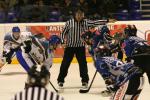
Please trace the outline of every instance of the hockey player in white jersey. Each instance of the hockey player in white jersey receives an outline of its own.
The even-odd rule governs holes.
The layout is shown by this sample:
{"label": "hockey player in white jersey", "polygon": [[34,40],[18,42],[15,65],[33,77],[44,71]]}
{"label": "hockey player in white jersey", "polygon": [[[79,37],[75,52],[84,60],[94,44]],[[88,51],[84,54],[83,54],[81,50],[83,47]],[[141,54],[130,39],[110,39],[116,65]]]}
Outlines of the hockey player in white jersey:
{"label": "hockey player in white jersey", "polygon": [[[44,49],[44,53],[43,55],[40,51],[40,48],[38,47],[33,43],[29,45],[26,45],[30,48],[31,48],[30,52],[29,52],[31,56],[37,64],[46,66],[47,69],[49,70],[49,69],[52,65],[53,52],[61,42],[60,38],[56,35],[49,36],[51,37],[47,40],[46,40],[42,34],[38,34],[41,36],[39,37],[38,35],[38,39],[40,43]],[[37,35],[36,36],[37,38]]]}
{"label": "hockey player in white jersey", "polygon": [[[59,37],[55,36],[50,36],[52,37],[48,40],[41,38],[39,39],[34,36],[29,32],[20,32],[20,31],[19,27],[14,27],[13,26],[12,33],[8,33],[4,38],[4,44],[3,53],[3,57],[6,58],[6,61],[9,65],[11,62],[12,56],[16,54],[16,56],[19,62],[27,72],[33,65],[38,64],[46,66],[49,71],[50,66],[51,68],[52,62],[52,54],[53,50],[51,49],[55,49],[59,43],[60,41]],[[49,48],[53,46],[55,45],[55,47],[50,49]],[[55,37],[55,42],[54,40]]]}
{"label": "hockey player in white jersey", "polygon": [[32,43],[33,43],[38,47],[39,47],[42,54],[44,54],[43,51],[44,53],[44,48],[42,46],[38,41],[38,39],[37,39],[33,36],[32,35],[30,32],[21,32],[19,27],[13,27],[12,30],[12,32],[6,34],[4,38],[3,52],[2,56],[4,56],[1,58],[5,58],[7,63],[10,64],[13,56],[16,55],[17,59],[19,62],[27,72],[36,62],[34,61],[29,53],[29,52],[31,49],[32,48],[26,45],[28,45]]}

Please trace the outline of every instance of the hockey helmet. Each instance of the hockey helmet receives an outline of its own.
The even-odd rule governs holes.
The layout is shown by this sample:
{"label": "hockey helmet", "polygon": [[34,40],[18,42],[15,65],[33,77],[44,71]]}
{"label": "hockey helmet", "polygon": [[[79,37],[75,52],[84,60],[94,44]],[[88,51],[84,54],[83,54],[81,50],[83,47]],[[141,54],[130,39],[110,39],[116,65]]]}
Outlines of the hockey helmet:
{"label": "hockey helmet", "polygon": [[17,26],[12,28],[12,32],[20,32],[20,28]]}
{"label": "hockey helmet", "polygon": [[52,44],[60,44],[61,42],[61,41],[60,37],[56,35],[52,35],[49,39],[49,43]]}
{"label": "hockey helmet", "polygon": [[102,27],[101,30],[101,34],[108,33],[110,33],[110,30],[109,29],[106,25]]}
{"label": "hockey helmet", "polygon": [[57,45],[60,44],[61,44],[61,40],[59,36],[55,35],[52,35],[49,39],[50,49],[56,49]]}
{"label": "hockey helmet", "polygon": [[102,57],[109,56],[111,55],[111,51],[107,44],[103,41],[100,41],[94,51],[95,51],[95,52],[98,57]]}
{"label": "hockey helmet", "polygon": [[28,71],[28,85],[32,87],[33,86],[45,87],[46,86],[48,82],[50,77],[50,73],[49,72],[46,68],[45,66],[41,66],[41,71],[37,71],[36,68],[38,67],[34,66]]}
{"label": "hockey helmet", "polygon": [[125,35],[130,36],[137,36],[137,29],[135,25],[128,25],[124,30]]}

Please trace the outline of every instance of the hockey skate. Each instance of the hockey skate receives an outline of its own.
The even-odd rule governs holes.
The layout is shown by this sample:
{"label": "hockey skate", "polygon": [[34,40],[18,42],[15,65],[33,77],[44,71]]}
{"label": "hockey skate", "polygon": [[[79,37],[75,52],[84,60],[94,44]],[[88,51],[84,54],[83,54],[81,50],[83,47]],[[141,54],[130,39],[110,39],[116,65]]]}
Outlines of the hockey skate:
{"label": "hockey skate", "polygon": [[64,92],[64,89],[63,84],[64,83],[60,82],[58,84],[58,92],[60,93]]}
{"label": "hockey skate", "polygon": [[104,90],[103,92],[102,90],[100,94],[104,97],[108,97],[113,95],[112,94],[111,91],[107,90]]}
{"label": "hockey skate", "polygon": [[88,83],[84,82],[82,84],[81,90],[87,90],[88,88]]}

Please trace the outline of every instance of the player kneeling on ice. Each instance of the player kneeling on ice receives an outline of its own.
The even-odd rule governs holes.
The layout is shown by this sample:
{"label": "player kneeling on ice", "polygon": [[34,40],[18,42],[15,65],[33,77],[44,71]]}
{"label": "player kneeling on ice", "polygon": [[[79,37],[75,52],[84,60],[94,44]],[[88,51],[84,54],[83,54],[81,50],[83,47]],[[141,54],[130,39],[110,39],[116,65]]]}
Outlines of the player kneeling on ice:
{"label": "player kneeling on ice", "polygon": [[41,70],[39,71],[37,70],[37,66],[33,66],[30,70],[29,68],[28,75],[28,79],[27,84],[28,82],[28,87],[27,87],[22,91],[19,92],[15,94],[13,98],[10,100],[64,100],[64,98],[58,94],[54,92],[47,90],[46,87],[49,82],[50,76],[49,70],[47,70],[46,66],[41,66]]}
{"label": "player kneeling on ice", "polygon": [[[95,38],[97,38],[100,36],[95,34],[91,36],[92,33],[86,33],[82,35],[83,40],[87,43],[88,40],[88,42],[92,40],[93,41],[87,44],[90,46],[90,52],[93,58],[94,62],[94,64],[98,72],[100,73],[104,80],[106,84],[107,88],[110,92],[114,93],[124,86],[127,82],[129,79],[129,81],[133,79],[136,75],[140,75],[141,73],[140,69],[137,67],[133,65],[135,64],[129,63],[124,63],[118,59],[114,57],[111,57],[112,52],[115,52],[114,49],[110,48],[115,46],[112,46],[112,44],[107,44],[109,43],[101,40],[95,44]],[[94,47],[93,45],[94,43]],[[87,37],[89,38],[86,38]]]}

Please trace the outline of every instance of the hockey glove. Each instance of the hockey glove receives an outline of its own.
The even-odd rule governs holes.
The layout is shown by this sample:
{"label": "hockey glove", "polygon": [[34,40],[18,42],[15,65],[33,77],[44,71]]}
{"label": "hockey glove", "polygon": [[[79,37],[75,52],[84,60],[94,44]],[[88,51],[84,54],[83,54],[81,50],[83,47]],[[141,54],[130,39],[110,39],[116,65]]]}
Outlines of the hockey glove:
{"label": "hockey glove", "polygon": [[131,57],[128,57],[124,60],[128,63],[129,62],[131,62],[132,58]]}
{"label": "hockey glove", "polygon": [[3,51],[3,57],[7,58],[6,59],[6,62],[8,62],[8,64],[11,64],[12,61],[11,58],[14,52],[11,50],[9,51],[11,52],[6,53],[8,52]]}
{"label": "hockey glove", "polygon": [[6,61],[7,62],[9,63],[7,64],[11,64],[12,61],[10,57],[9,59],[7,56]]}
{"label": "hockey glove", "polygon": [[114,83],[112,79],[108,78],[110,79],[105,79],[105,83],[106,85],[110,85]]}
{"label": "hockey glove", "polygon": [[26,40],[25,42],[24,40],[25,47],[24,45],[25,53],[29,53],[31,50],[31,41],[30,40]]}
{"label": "hockey glove", "polygon": [[106,87],[108,88],[106,89],[113,93],[119,89],[120,88],[113,85],[107,85]]}

